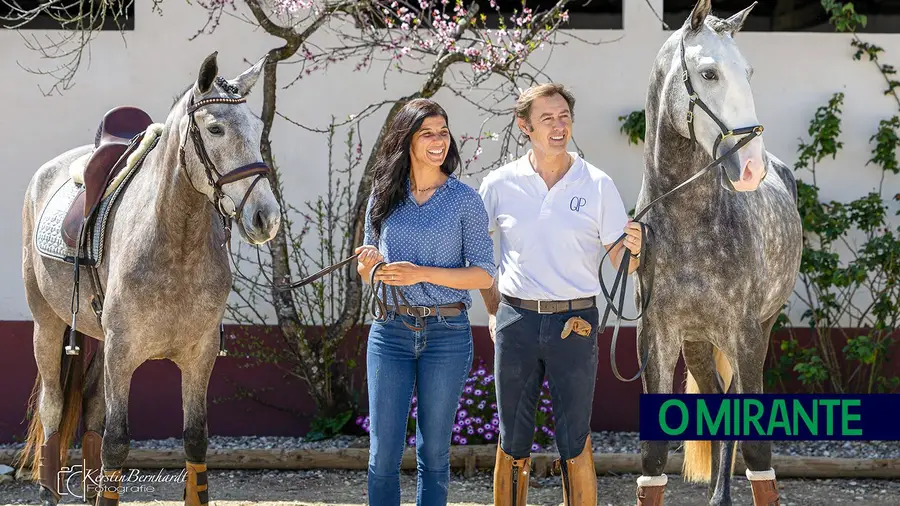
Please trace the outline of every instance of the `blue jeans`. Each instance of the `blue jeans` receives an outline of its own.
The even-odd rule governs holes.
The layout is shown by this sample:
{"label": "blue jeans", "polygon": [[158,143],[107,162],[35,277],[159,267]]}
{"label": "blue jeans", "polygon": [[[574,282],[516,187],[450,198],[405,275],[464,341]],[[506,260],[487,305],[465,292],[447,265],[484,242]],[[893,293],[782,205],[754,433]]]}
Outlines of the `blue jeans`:
{"label": "blue jeans", "polygon": [[[414,388],[417,393],[416,448],[418,478],[416,504],[420,506],[442,506],[446,504],[450,477],[449,454],[452,431],[461,394],[472,364],[473,354],[472,332],[467,312],[463,311],[458,317],[431,316],[417,322],[411,316],[390,313],[386,322],[373,321],[368,339],[367,356],[367,375],[370,416],[370,454],[368,466],[368,484],[369,504],[376,506],[398,506],[400,502],[400,470],[402,457],[406,444],[407,425]],[[425,324],[423,331],[412,331],[404,325],[404,321],[414,326]]]}

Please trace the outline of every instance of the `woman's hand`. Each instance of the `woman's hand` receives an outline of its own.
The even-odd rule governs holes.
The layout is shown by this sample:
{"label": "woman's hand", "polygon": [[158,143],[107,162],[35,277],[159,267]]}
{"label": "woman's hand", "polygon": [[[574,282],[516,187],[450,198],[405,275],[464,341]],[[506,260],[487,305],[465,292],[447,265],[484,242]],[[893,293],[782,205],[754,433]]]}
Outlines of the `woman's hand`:
{"label": "woman's hand", "polygon": [[378,250],[376,247],[369,245],[364,245],[356,248],[355,252],[358,256],[357,261],[368,270],[372,268],[376,264],[384,259],[383,255]]}
{"label": "woman's hand", "polygon": [[423,268],[412,263],[403,261],[404,262],[395,262],[384,265],[375,272],[375,281],[383,281],[386,285],[397,286],[405,286],[414,284],[425,281],[424,276]]}

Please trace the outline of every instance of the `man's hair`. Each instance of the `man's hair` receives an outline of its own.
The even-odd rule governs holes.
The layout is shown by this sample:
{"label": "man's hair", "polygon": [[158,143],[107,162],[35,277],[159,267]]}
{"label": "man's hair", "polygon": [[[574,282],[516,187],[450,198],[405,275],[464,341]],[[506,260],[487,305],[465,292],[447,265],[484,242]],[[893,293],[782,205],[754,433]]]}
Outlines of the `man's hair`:
{"label": "man's hair", "polygon": [[557,94],[561,95],[566,101],[569,107],[573,120],[574,118],[574,108],[575,100],[574,95],[561,84],[550,83],[533,86],[524,91],[518,98],[515,105],[515,113],[518,118],[522,118],[526,123],[530,125],[529,118],[533,101],[537,98],[551,96]]}

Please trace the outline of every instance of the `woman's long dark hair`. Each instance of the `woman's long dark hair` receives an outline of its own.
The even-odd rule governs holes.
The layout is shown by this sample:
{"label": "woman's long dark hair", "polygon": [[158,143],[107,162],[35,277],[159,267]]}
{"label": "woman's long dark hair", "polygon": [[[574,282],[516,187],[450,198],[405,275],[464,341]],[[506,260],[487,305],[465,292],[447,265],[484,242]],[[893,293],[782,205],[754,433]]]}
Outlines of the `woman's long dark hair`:
{"label": "woman's long dark hair", "polygon": [[[379,239],[383,222],[396,206],[404,201],[406,194],[406,181],[410,174],[411,161],[409,152],[413,134],[418,131],[426,118],[433,116],[441,116],[449,124],[447,113],[441,106],[432,100],[419,98],[406,103],[395,116],[380,146],[373,169],[373,199],[370,216],[374,239]],[[441,171],[449,176],[455,172],[461,163],[457,145],[451,132],[447,156],[441,166]]]}

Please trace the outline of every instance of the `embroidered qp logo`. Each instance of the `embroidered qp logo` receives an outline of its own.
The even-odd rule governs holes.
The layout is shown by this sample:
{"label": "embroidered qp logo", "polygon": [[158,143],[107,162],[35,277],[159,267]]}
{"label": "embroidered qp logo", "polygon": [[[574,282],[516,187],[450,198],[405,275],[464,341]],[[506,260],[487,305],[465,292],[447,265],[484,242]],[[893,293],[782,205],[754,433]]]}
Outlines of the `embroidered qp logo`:
{"label": "embroidered qp logo", "polygon": [[583,198],[575,196],[570,201],[570,210],[578,212],[586,204],[586,200]]}

